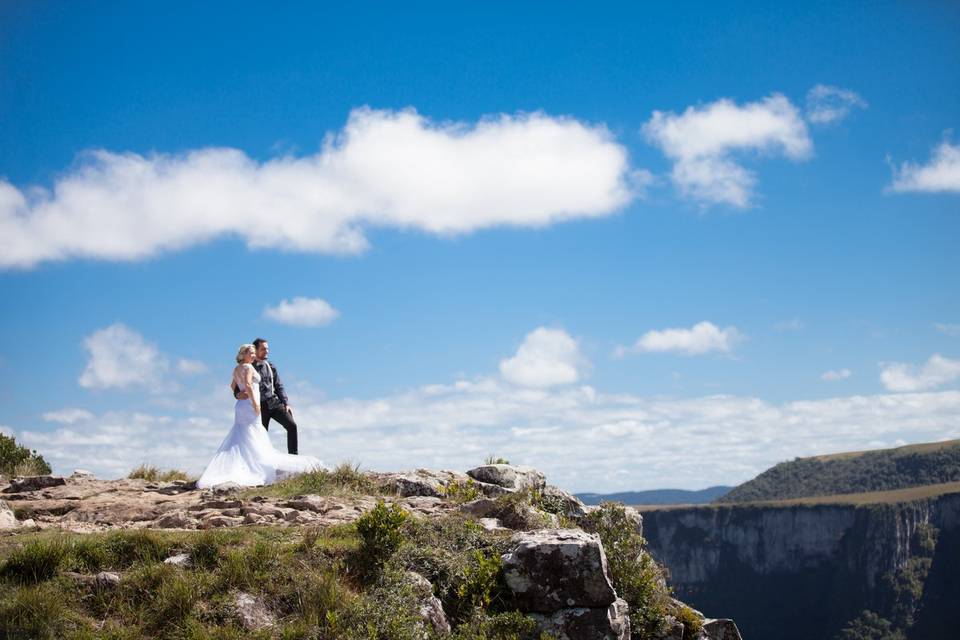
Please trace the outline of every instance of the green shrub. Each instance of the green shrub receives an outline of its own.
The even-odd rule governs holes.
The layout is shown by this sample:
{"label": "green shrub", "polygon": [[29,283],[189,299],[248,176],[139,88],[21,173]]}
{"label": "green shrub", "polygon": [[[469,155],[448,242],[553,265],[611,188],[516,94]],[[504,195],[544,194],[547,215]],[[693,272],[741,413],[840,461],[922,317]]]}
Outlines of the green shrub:
{"label": "green shrub", "polygon": [[441,492],[448,499],[458,504],[469,502],[478,498],[481,494],[473,479],[469,479],[464,482],[454,480],[442,487]]}
{"label": "green shrub", "polygon": [[858,617],[848,622],[837,636],[837,640],[906,640],[903,632],[894,628],[892,623],[872,611],[864,610]]}
{"label": "green shrub", "polygon": [[540,510],[538,505],[542,502],[542,493],[534,488],[526,488],[526,489],[502,495],[496,498],[496,505],[490,515],[500,520],[506,527],[516,530],[528,530],[549,526],[551,522],[547,515]]}
{"label": "green shrub", "polygon": [[388,507],[381,499],[374,508],[356,520],[355,524],[360,540],[359,550],[361,567],[368,572],[377,572],[400,546],[405,539],[401,528],[408,518],[407,513],[398,504],[392,504]]}
{"label": "green shrub", "polygon": [[645,550],[646,542],[636,530],[634,523],[628,518],[623,503],[602,502],[599,508],[591,512],[583,522],[584,529],[599,534],[606,554],[610,575],[618,595],[627,601],[630,608],[632,632],[635,638],[653,638],[662,631],[671,601],[663,571]]}
{"label": "green shrub", "polygon": [[130,479],[141,479],[153,482],[171,482],[175,480],[189,481],[191,479],[189,475],[182,471],[174,469],[166,470],[161,470],[151,465],[142,464],[129,473],[127,477]]}
{"label": "green shrub", "polygon": [[479,609],[474,611],[470,619],[454,628],[451,638],[455,640],[552,640],[548,634],[538,634],[536,621],[517,611],[505,612],[491,614]]}
{"label": "green shrub", "polygon": [[683,636],[683,640],[696,640],[699,638],[703,628],[703,621],[697,613],[689,607],[681,604],[677,608],[675,612],[676,619],[684,625]]}
{"label": "green shrub", "polygon": [[502,561],[499,554],[492,554],[488,555],[479,550],[474,550],[471,555],[473,560],[467,567],[455,590],[459,601],[458,611],[480,608],[485,609],[489,607],[494,596],[503,591],[503,574]]}
{"label": "green shrub", "polygon": [[56,575],[67,557],[69,547],[59,538],[47,539],[33,540],[14,550],[6,559],[0,569],[0,576],[7,580],[22,584],[33,584],[48,580]]}
{"label": "green shrub", "polygon": [[484,462],[486,465],[499,464],[510,464],[509,460],[505,459],[501,457],[496,457],[492,455],[488,455]]}
{"label": "green shrub", "polygon": [[10,478],[19,475],[43,475],[51,473],[51,468],[39,453],[17,444],[14,437],[0,434],[0,475]]}

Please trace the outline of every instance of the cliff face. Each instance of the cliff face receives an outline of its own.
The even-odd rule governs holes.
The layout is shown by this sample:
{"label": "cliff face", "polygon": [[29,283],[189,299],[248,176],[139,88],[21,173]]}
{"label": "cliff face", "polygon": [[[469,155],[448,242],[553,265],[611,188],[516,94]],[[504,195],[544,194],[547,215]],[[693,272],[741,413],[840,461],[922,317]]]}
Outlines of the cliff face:
{"label": "cliff face", "polygon": [[[960,602],[960,593],[948,574],[957,570],[955,545],[960,537],[960,492],[907,503],[862,505],[708,506],[644,512],[644,534],[655,557],[667,566],[678,596],[709,615],[714,609],[736,618],[745,637],[832,638],[846,623],[865,609],[881,612],[893,611],[899,604],[895,602],[896,582],[908,573],[928,582],[922,602],[913,608],[916,634],[934,627],[948,601]],[[935,548],[921,542],[932,531],[938,534]]]}

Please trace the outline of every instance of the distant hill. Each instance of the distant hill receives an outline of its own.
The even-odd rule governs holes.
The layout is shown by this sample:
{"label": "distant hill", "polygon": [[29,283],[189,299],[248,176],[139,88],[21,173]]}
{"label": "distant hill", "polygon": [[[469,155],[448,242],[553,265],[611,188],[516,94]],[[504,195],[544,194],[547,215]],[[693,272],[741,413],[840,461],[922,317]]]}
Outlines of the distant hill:
{"label": "distant hill", "polygon": [[606,494],[586,493],[576,494],[586,505],[596,505],[603,501],[623,502],[628,505],[695,504],[708,503],[725,494],[732,488],[728,486],[714,486],[705,489],[693,491],[677,489],[663,489]]}
{"label": "distant hill", "polygon": [[790,499],[893,490],[960,481],[960,439],[942,442],[911,445],[890,449],[852,452],[803,458],[778,464],[749,481],[738,486],[713,501],[727,503]]}

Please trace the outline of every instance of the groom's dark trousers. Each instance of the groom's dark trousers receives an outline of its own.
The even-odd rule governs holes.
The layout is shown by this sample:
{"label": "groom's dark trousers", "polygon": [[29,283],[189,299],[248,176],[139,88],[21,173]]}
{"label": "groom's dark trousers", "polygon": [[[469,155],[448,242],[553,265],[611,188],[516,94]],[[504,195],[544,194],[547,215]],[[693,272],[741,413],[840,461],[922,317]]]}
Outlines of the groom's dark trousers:
{"label": "groom's dark trousers", "polygon": [[261,407],[261,417],[262,423],[265,429],[269,430],[269,423],[271,419],[275,420],[286,430],[287,438],[287,445],[288,453],[293,454],[298,454],[298,446],[297,425],[292,415],[287,411],[285,407],[277,402],[264,402]]}

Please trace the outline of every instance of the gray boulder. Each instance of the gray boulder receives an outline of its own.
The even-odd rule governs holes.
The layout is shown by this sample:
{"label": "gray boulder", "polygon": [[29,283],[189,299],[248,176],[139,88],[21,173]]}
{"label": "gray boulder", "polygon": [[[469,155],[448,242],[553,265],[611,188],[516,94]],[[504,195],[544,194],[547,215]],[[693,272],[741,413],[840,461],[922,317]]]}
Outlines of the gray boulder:
{"label": "gray boulder", "polygon": [[379,482],[402,497],[422,496],[435,497],[443,497],[446,493],[446,486],[452,482],[467,483],[468,477],[461,473],[450,471],[437,471],[426,469],[417,469],[417,470],[398,473],[387,473],[378,475]]}
{"label": "gray boulder", "polygon": [[250,594],[243,592],[238,592],[232,603],[233,612],[244,628],[248,631],[255,631],[273,627],[275,624],[275,620],[273,616],[264,604],[256,597]]}
{"label": "gray boulder", "polygon": [[[452,631],[439,599],[434,595],[431,583],[424,576],[409,570],[406,574],[406,579],[415,594],[420,601],[419,612],[424,624],[433,629],[436,633],[448,634]],[[423,635],[429,638],[429,633]]]}
{"label": "gray boulder", "polygon": [[550,614],[529,614],[538,624],[538,629],[541,633],[545,632],[560,640],[630,640],[631,634],[627,603],[619,598],[606,608],[565,608]]}
{"label": "gray boulder", "polygon": [[735,623],[732,619],[705,619],[703,626],[703,636],[711,640],[742,640],[741,635]]}
{"label": "gray boulder", "polygon": [[112,572],[102,571],[97,573],[94,579],[95,586],[99,589],[106,590],[110,590],[115,588],[119,585],[121,580],[119,574]]}
{"label": "gray boulder", "polygon": [[567,608],[608,608],[617,598],[608,574],[606,557],[598,536],[578,529],[544,529],[515,534],[511,540],[512,550],[502,556],[506,581],[512,592],[517,606],[525,612],[551,613]]}
{"label": "gray boulder", "polygon": [[4,501],[0,500],[0,530],[17,528],[19,525],[14,513],[10,507]]}
{"label": "gray boulder", "polygon": [[467,471],[467,475],[477,481],[501,487],[508,490],[517,491],[529,488],[543,491],[546,483],[544,474],[531,467],[519,465],[497,464],[491,464],[477,467]]}
{"label": "gray boulder", "polygon": [[584,503],[577,497],[553,485],[546,485],[542,492],[542,501],[546,509],[554,513],[576,520],[582,519],[587,513]]}

